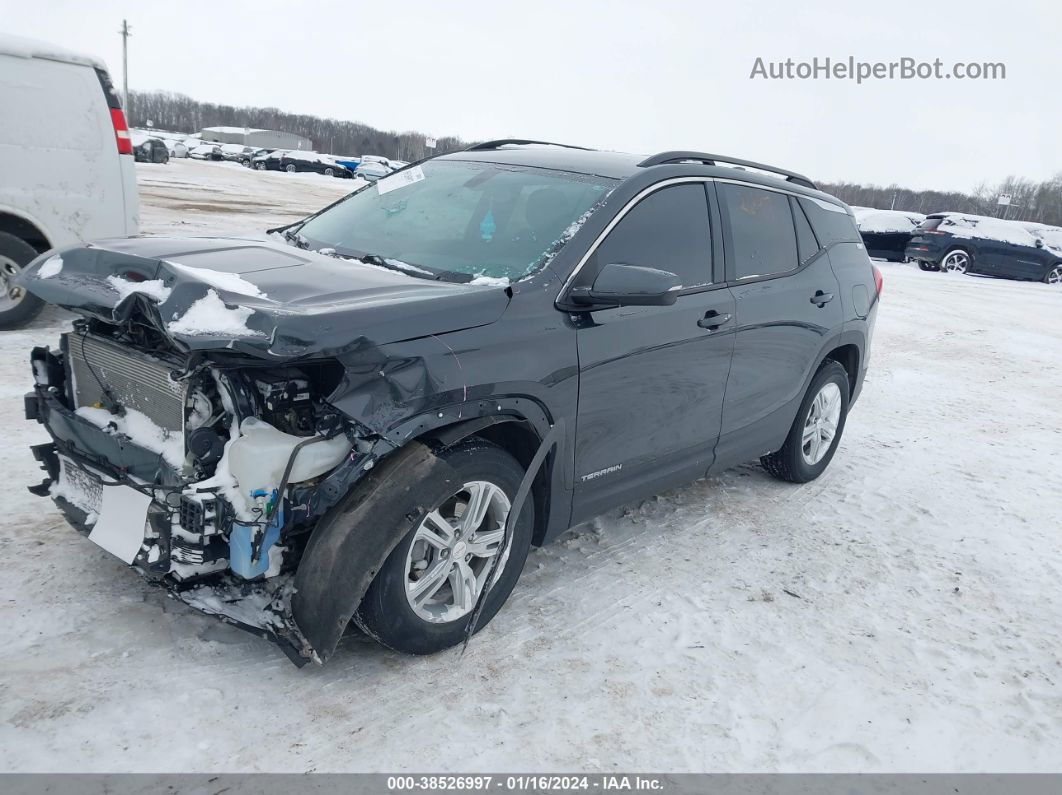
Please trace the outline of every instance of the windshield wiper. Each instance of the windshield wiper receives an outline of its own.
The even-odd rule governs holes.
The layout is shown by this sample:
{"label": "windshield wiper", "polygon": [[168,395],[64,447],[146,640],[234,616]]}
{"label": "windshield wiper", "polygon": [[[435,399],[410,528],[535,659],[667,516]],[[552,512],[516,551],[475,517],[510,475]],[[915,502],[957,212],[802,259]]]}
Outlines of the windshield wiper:
{"label": "windshield wiper", "polygon": [[309,249],[309,243],[305,238],[291,227],[288,227],[282,231],[283,236],[288,243],[300,249]]}
{"label": "windshield wiper", "polygon": [[367,264],[384,268],[418,278],[440,281],[449,281],[461,283],[471,281],[473,277],[465,273],[449,271],[419,265],[415,265],[392,258],[386,258],[376,254],[366,253],[342,253],[330,248],[326,248],[319,251],[339,258],[356,260]]}

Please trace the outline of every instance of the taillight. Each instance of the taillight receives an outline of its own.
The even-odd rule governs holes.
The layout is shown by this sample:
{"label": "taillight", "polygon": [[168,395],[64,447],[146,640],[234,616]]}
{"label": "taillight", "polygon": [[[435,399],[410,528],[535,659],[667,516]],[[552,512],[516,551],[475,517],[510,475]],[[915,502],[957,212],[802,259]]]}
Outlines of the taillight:
{"label": "taillight", "polygon": [[110,113],[116,137],[118,152],[121,155],[133,155],[133,147],[130,132],[127,125],[123,110],[120,108],[111,108]]}
{"label": "taillight", "polygon": [[883,291],[883,274],[877,266],[872,265],[872,267],[877,295],[880,297]]}

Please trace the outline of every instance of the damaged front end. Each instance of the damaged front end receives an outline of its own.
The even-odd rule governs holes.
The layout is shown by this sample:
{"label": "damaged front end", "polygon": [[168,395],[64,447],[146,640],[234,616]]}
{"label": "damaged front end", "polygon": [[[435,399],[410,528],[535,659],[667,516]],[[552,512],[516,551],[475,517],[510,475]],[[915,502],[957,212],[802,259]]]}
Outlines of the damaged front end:
{"label": "damaged front end", "polygon": [[51,496],[74,527],[189,605],[280,643],[292,660],[300,664],[317,658],[291,614],[292,580],[313,527],[375,459],[374,440],[368,432],[330,406],[325,398],[342,377],[342,366],[333,361],[300,362],[297,366],[233,365],[222,356],[192,360],[146,326],[130,323],[117,326],[86,318],[62,336],[59,351],[38,348],[31,353],[36,387],[26,398],[27,416],[44,424],[54,440],[32,449],[48,475],[33,493]]}

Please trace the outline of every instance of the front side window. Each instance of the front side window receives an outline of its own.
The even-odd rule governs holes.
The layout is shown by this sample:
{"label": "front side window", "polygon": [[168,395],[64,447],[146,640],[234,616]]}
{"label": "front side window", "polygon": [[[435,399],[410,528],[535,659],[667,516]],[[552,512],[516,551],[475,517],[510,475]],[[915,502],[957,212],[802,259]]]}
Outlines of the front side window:
{"label": "front side window", "polygon": [[616,182],[607,178],[554,170],[468,161],[433,160],[391,177],[384,178],[306,222],[297,231],[304,243],[313,249],[333,249],[337,255],[371,259],[414,274],[460,281],[483,277],[517,280],[542,268],[578,227],[586,214],[607,195]]}
{"label": "front side window", "polygon": [[721,184],[721,188],[729,215],[735,267],[735,278],[739,280],[783,273],[795,269],[799,263],[794,222],[787,195],[778,192],[731,184]]}
{"label": "front side window", "polygon": [[643,199],[628,212],[612,230],[595,252],[595,270],[611,263],[649,267],[677,274],[685,288],[705,285],[711,282],[711,241],[710,224],[706,194],[702,183],[690,183],[660,189]]}

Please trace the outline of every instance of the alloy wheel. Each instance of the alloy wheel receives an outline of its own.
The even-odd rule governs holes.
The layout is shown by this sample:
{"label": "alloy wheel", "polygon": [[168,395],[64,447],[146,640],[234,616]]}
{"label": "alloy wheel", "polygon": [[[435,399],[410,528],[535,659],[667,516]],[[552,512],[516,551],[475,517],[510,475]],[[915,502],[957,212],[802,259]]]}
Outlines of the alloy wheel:
{"label": "alloy wheel", "polygon": [[499,486],[488,481],[471,481],[425,516],[416,529],[406,557],[406,596],[409,606],[419,618],[431,623],[452,622],[470,613],[478,600],[494,560],[501,554],[498,573],[504,568],[510,549],[501,550],[505,526],[511,506],[508,496]]}
{"label": "alloy wheel", "polygon": [[20,286],[15,284],[14,280],[18,277],[22,270],[20,265],[8,257],[0,255],[0,312],[8,311],[20,303],[25,295],[24,289]]}
{"label": "alloy wheel", "polygon": [[969,256],[963,251],[957,250],[949,253],[945,258],[941,264],[941,270],[950,273],[966,273],[969,262]]}
{"label": "alloy wheel", "polygon": [[841,413],[841,394],[838,385],[832,381],[824,384],[811,403],[804,426],[801,442],[801,450],[804,461],[813,466],[819,463],[828,452],[836,435]]}
{"label": "alloy wheel", "polygon": [[1047,284],[1056,285],[1062,285],[1062,263],[1054,267],[1048,274],[1045,280]]}

